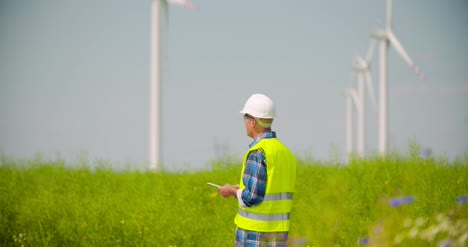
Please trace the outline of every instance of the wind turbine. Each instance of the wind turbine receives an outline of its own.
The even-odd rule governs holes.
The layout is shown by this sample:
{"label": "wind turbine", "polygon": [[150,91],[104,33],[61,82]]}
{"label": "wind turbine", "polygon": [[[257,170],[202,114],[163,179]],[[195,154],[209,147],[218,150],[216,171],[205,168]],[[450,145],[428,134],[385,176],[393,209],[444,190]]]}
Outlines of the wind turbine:
{"label": "wind turbine", "polygon": [[371,42],[365,58],[356,55],[352,65],[352,70],[356,73],[358,80],[358,86],[357,90],[353,88],[349,88],[344,91],[347,98],[346,104],[347,118],[346,128],[347,134],[347,153],[349,158],[353,151],[353,129],[352,124],[353,120],[352,113],[352,106],[354,103],[358,117],[358,154],[360,157],[364,157],[365,151],[365,86],[367,86],[367,91],[370,97],[374,111],[376,108],[376,100],[370,72],[370,62],[372,58],[375,45],[375,42]]}
{"label": "wind turbine", "polygon": [[161,15],[167,18],[168,10],[168,3],[194,9],[196,6],[187,0],[152,0],[151,7],[151,37],[150,60],[150,99],[149,116],[150,120],[149,141],[149,165],[151,170],[157,170],[160,162],[160,100],[161,62],[161,36],[162,32]]}
{"label": "wind turbine", "polygon": [[381,155],[385,155],[387,150],[387,133],[388,135],[387,124],[388,119],[387,116],[387,50],[390,43],[402,58],[419,77],[423,79],[423,75],[404,49],[400,42],[394,34],[391,26],[392,2],[391,0],[387,0],[386,21],[386,29],[378,29],[371,33],[370,36],[375,39],[380,40],[379,51],[380,49],[379,74],[380,87],[379,90],[379,152]]}

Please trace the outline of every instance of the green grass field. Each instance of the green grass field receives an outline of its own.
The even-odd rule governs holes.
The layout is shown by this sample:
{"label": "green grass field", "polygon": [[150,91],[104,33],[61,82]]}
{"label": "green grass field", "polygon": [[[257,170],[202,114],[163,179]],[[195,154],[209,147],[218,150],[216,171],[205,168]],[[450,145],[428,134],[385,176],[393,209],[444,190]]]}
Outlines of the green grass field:
{"label": "green grass field", "polygon": [[[2,159],[0,169],[0,246],[233,246],[235,227],[233,221],[238,203],[233,199],[222,199],[214,188],[207,186],[206,182],[237,184],[240,176],[240,164],[214,163],[206,170],[193,172],[140,172],[136,171],[114,172],[105,168],[90,169],[86,166],[79,168],[70,168],[62,161],[32,161],[24,163]],[[363,160],[354,160],[347,166],[313,161],[299,161],[297,176],[297,190],[294,201],[290,238],[292,246],[465,246],[468,242],[468,203],[465,203],[468,192],[468,161],[467,157],[448,162],[443,159],[422,159],[415,155],[393,155],[385,159],[374,158]]]}

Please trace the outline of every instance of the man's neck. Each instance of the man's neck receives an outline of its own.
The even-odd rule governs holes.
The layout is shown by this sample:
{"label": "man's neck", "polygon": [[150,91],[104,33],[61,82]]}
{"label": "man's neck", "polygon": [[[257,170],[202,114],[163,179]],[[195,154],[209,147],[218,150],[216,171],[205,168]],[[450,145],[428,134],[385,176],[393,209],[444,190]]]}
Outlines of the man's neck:
{"label": "man's neck", "polygon": [[264,133],[272,131],[271,130],[271,128],[267,128],[265,129],[260,130],[262,131],[256,132],[255,132],[252,138],[255,140],[256,139],[261,135]]}

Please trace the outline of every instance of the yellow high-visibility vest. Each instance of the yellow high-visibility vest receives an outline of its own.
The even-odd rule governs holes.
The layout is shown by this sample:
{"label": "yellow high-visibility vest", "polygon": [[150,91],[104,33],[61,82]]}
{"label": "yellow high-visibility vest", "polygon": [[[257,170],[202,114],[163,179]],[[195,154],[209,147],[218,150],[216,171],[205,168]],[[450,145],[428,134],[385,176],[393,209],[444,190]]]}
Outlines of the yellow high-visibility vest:
{"label": "yellow high-visibility vest", "polygon": [[297,163],[296,159],[286,146],[281,143],[277,138],[266,138],[261,140],[255,145],[248,150],[244,156],[244,159],[239,186],[241,190],[246,189],[241,176],[244,172],[247,159],[249,153],[254,150],[263,149],[266,157],[267,179],[265,196],[263,201],[259,204],[251,207],[241,207],[239,204],[239,209],[234,221],[239,228],[251,231],[262,232],[287,232],[290,228],[290,217],[293,195],[295,191],[296,169]]}

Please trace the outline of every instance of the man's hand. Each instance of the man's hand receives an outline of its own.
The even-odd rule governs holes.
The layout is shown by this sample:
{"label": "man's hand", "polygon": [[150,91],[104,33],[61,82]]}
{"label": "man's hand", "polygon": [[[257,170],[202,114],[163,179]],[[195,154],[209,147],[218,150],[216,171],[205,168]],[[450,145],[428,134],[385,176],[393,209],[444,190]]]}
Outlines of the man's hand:
{"label": "man's hand", "polygon": [[218,187],[218,191],[222,197],[227,198],[231,196],[237,198],[237,190],[239,189],[239,185],[235,185],[225,184],[225,185],[219,188]]}

